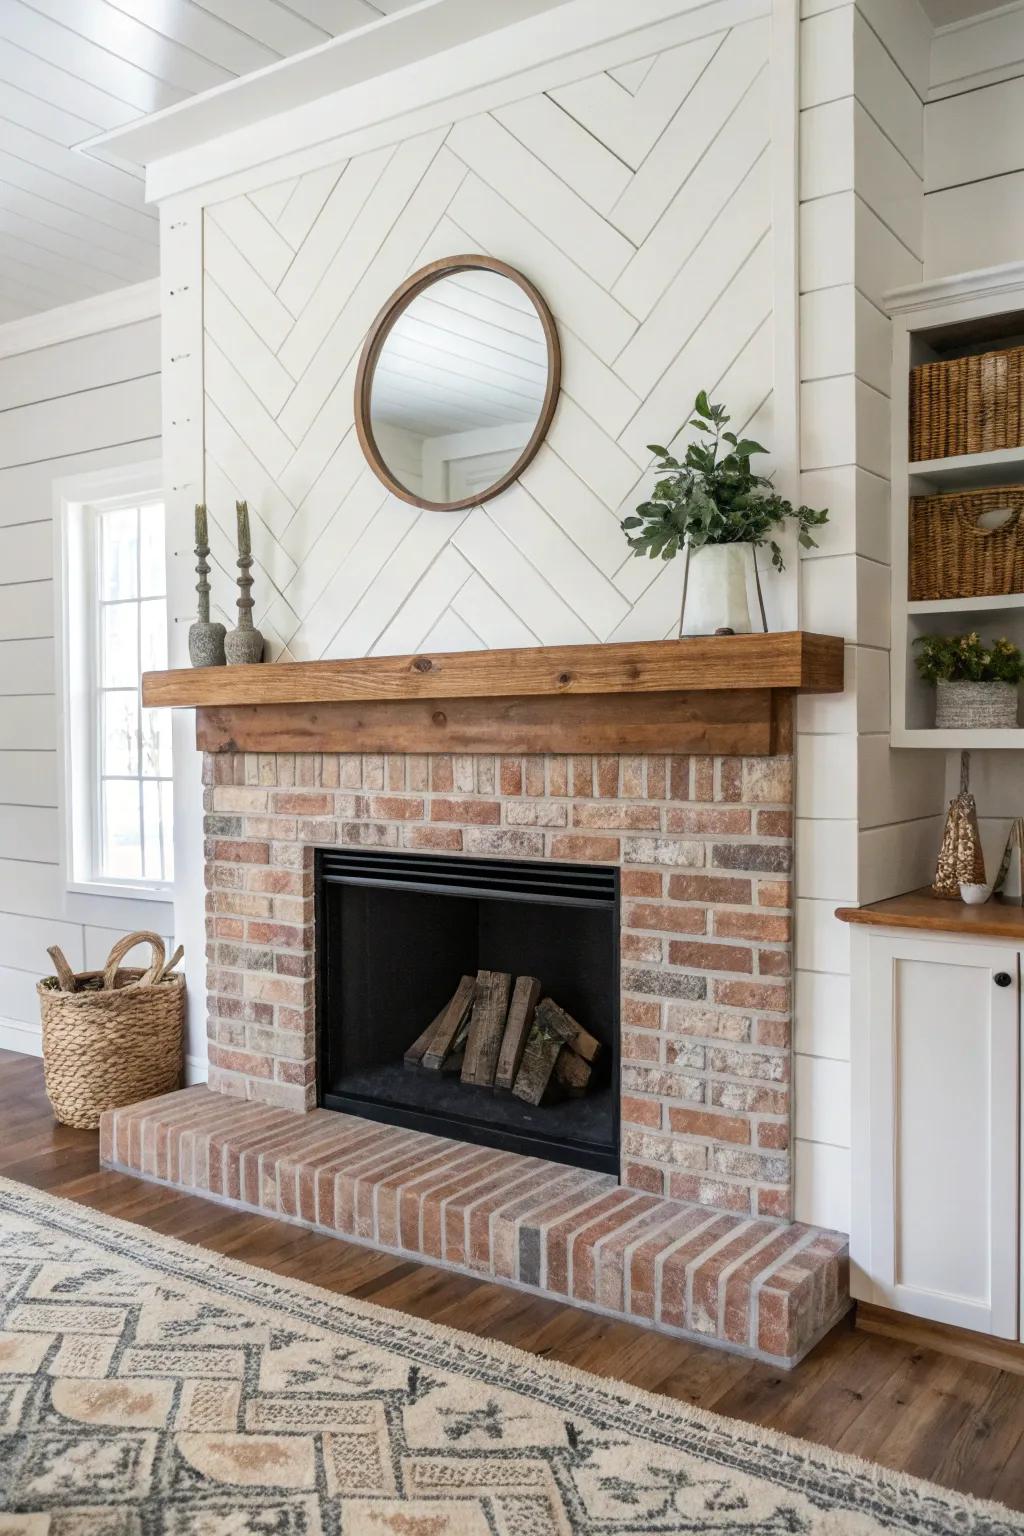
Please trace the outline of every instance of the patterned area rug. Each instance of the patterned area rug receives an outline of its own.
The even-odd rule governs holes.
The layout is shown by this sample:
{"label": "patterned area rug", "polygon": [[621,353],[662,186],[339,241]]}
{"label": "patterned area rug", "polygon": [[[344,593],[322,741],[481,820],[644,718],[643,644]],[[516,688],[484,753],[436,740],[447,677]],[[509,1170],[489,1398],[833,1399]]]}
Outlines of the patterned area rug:
{"label": "patterned area rug", "polygon": [[871,1466],[438,1327],[261,1272],[0,1179],[0,1536],[242,1536],[634,1536],[705,1531],[722,1536],[865,1536],[883,1530],[974,1535],[1024,1530],[1024,1517]]}

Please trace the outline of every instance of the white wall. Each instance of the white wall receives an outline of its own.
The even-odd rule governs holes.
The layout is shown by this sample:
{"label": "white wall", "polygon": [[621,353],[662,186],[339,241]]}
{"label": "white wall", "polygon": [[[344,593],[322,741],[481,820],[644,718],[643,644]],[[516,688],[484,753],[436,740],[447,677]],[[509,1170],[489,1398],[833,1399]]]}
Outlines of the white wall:
{"label": "white wall", "polygon": [[56,685],[54,581],[54,480],[152,460],[160,456],[160,321],[150,319],[0,358],[0,1046],[33,1053],[39,1050],[37,979],[52,970],[45,949],[58,942],[74,968],[101,966],[114,939],[130,929],[146,928],[168,936],[174,929],[171,903],[68,893],[60,865],[60,813],[62,766],[58,759],[60,724]]}
{"label": "white wall", "polygon": [[925,276],[936,277],[1019,260],[1024,252],[1024,3],[996,7],[986,16],[938,29],[932,42],[929,98],[925,110]]}
{"label": "white wall", "polygon": [[[215,204],[205,214],[206,489],[213,526],[215,606],[231,611],[230,518],[235,495],[246,495],[255,514],[256,614],[275,657],[317,657],[664,636],[677,621],[681,569],[630,558],[618,521],[643,496],[649,441],[669,441],[685,422],[696,391],[705,386],[763,441],[773,444],[773,379],[769,25],[753,3],[753,19],[731,26],[681,16],[675,44],[650,57],[647,39],[623,37],[600,69],[567,59],[561,85],[503,104],[427,132],[395,133],[396,142]],[[394,287],[416,268],[443,255],[474,251],[500,255],[536,282],[556,315],[564,350],[563,390],[548,440],[519,483],[484,507],[453,514],[424,513],[387,494],[363,460],[353,427],[352,393],[356,363],[369,324]],[[766,578],[778,617],[787,585]]]}
{"label": "white wall", "polygon": [[846,637],[847,687],[844,696],[800,699],[797,736],[796,1213],[799,1218],[850,1230],[850,1034],[859,1021],[851,1018],[849,930],[832,915],[838,903],[866,903],[911,887],[926,879],[941,824],[944,764],[936,754],[889,751],[889,520],[890,324],[882,302],[887,288],[920,280],[922,269],[923,118],[931,27],[917,0],[858,0],[836,6],[821,0],[804,0],[801,33],[800,289],[802,498],[832,511],[818,549],[801,561],[801,623],[808,628],[842,633]]}

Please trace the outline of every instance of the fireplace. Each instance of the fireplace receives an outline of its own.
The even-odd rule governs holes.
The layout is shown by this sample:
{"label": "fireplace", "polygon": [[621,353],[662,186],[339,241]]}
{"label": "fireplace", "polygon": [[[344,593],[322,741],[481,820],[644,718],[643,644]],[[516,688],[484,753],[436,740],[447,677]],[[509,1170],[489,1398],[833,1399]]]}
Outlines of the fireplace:
{"label": "fireplace", "polygon": [[[619,872],[615,868],[570,863],[458,857],[403,851],[329,847],[316,850],[314,864],[317,976],[317,1096],[322,1107],[595,1170],[619,1172]],[[404,1059],[413,1044],[444,1011],[462,981],[482,974],[539,980],[539,991],[598,1043],[585,1091],[563,1092],[554,1084],[536,1105],[506,1088],[464,1082],[457,1054],[438,1069]]]}

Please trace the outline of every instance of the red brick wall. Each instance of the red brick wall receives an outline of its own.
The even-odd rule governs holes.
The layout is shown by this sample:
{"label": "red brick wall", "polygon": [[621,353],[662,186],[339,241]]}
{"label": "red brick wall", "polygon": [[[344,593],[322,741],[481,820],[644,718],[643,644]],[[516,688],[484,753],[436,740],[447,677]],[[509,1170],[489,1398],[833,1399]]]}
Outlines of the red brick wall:
{"label": "red brick wall", "polygon": [[210,1084],[227,1094],[297,1108],[311,1108],[315,1100],[312,847],[341,844],[617,864],[622,869],[622,1181],[629,1186],[726,1209],[788,1219],[790,1212],[792,833],[791,758],[484,756],[225,754],[205,758],[205,782]]}

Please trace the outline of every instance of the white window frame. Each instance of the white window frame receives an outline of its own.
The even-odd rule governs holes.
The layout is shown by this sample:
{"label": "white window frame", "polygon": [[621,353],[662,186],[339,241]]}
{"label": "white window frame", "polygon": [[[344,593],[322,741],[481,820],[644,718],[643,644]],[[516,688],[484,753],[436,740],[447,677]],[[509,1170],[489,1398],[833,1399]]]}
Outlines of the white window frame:
{"label": "white window frame", "polygon": [[97,566],[92,510],[166,500],[161,461],[154,460],[54,481],[55,557],[55,626],[59,702],[59,742],[62,770],[60,821],[61,868],[65,889],[72,893],[140,898],[168,903],[172,896],[173,882],[108,876],[83,878],[79,872],[96,868],[99,722],[96,717],[97,688],[95,674],[97,597],[85,582],[95,582]]}

